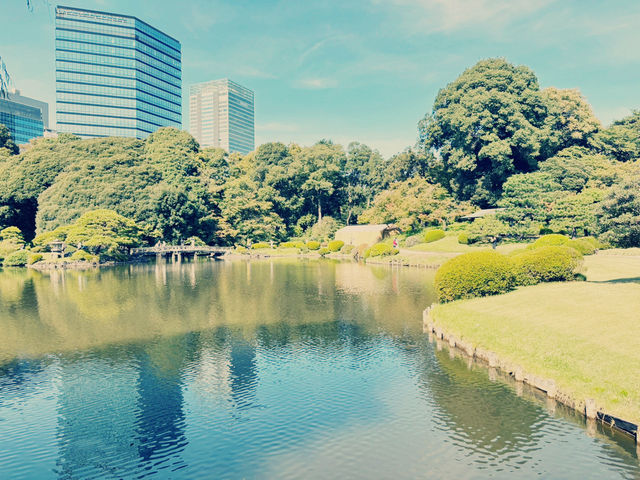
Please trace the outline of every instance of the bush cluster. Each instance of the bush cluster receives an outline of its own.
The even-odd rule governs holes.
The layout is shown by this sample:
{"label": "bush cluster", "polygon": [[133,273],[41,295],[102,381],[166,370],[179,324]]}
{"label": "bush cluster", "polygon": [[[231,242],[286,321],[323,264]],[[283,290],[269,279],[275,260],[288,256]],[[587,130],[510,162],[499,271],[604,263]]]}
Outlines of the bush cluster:
{"label": "bush cluster", "polygon": [[40,253],[29,253],[27,261],[27,265],[31,265],[40,261],[43,259],[43,255]]}
{"label": "bush cluster", "polygon": [[323,247],[319,249],[318,252],[321,256],[325,256],[326,254],[330,253],[330,249],[326,247]]}
{"label": "bush cluster", "polygon": [[98,261],[99,257],[91,254],[83,250],[79,249],[74,252],[71,256],[71,260],[78,261],[84,261],[93,263]]}
{"label": "bush cluster", "polygon": [[445,237],[445,233],[443,230],[439,229],[432,229],[434,230],[430,230],[425,233],[424,240],[426,243],[430,243],[441,239]]}
{"label": "bush cluster", "polygon": [[10,254],[4,259],[3,266],[7,267],[8,266],[25,266],[28,261],[29,252],[26,250],[19,250]]}
{"label": "bush cluster", "polygon": [[414,235],[407,237],[404,241],[404,247],[408,247],[406,248],[412,247],[419,244],[423,242],[423,236],[421,235]]}
{"label": "bush cluster", "polygon": [[459,244],[465,244],[465,245],[469,243],[469,238],[467,233],[463,232],[459,234],[457,239]]}
{"label": "bush cluster", "polygon": [[296,248],[294,244],[294,242],[288,241],[286,242],[284,242],[280,243],[279,247],[282,248],[288,249],[291,248]]}
{"label": "bush cluster", "polygon": [[567,242],[564,246],[572,248],[579,252],[582,255],[591,255],[595,253],[597,249],[595,245],[590,241],[583,238],[579,238],[577,239],[573,239]]}
{"label": "bush cluster", "polygon": [[263,249],[270,248],[270,244],[265,242],[258,242],[251,245],[251,248],[255,250],[258,249]]}
{"label": "bush cluster", "polygon": [[395,255],[399,253],[399,251],[391,246],[385,243],[378,243],[364,251],[364,258]]}
{"label": "bush cluster", "polygon": [[515,286],[515,278],[511,261],[504,255],[488,250],[463,254],[445,262],[436,273],[435,284],[440,300],[445,302],[463,298],[467,298],[505,293]]}
{"label": "bush cluster", "polygon": [[344,246],[344,242],[340,240],[333,240],[328,243],[328,247],[329,251],[333,252],[337,252],[341,250]]}
{"label": "bush cluster", "polygon": [[342,253],[348,255],[352,253],[355,248],[355,246],[350,244],[345,244],[341,250]]}
{"label": "bush cluster", "polygon": [[514,273],[517,285],[532,285],[543,282],[562,281],[574,280],[576,272],[582,261],[582,255],[576,250],[568,246],[546,246],[531,250],[524,250],[510,257],[513,264]]}
{"label": "bush cluster", "polygon": [[307,242],[306,247],[310,250],[314,251],[319,249],[321,245],[320,242],[311,240]]}
{"label": "bush cluster", "polygon": [[570,239],[568,236],[560,234],[548,234],[542,236],[535,241],[529,248],[537,248],[547,246],[560,246],[566,244]]}

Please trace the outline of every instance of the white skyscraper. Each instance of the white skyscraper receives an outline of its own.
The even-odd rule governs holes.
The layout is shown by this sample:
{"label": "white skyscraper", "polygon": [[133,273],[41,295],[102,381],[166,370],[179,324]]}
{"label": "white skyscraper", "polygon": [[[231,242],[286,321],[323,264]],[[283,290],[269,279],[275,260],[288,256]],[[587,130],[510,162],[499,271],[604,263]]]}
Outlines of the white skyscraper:
{"label": "white skyscraper", "polygon": [[202,147],[214,146],[225,149],[230,153],[236,152],[247,154],[255,149],[254,106],[254,95],[253,91],[227,79],[221,79],[192,85],[190,89],[190,132]]}

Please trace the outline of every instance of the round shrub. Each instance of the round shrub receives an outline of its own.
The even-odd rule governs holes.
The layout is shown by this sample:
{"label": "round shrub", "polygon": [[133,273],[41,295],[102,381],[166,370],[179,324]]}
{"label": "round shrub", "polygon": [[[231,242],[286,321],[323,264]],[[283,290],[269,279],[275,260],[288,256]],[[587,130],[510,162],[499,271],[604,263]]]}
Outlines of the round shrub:
{"label": "round shrub", "polygon": [[531,248],[538,248],[546,246],[560,246],[566,244],[570,239],[568,236],[560,234],[547,234],[549,235],[544,235],[537,239],[531,246]]}
{"label": "round shrub", "polygon": [[426,243],[430,243],[441,239],[445,237],[445,233],[443,230],[439,229],[432,229],[434,230],[430,230],[425,233],[424,239]]}
{"label": "round shrub", "polygon": [[598,249],[605,248],[605,246],[601,241],[596,238],[592,236],[586,236],[588,237],[583,237],[582,240],[583,240],[590,243],[595,249]]}
{"label": "round shrub", "polygon": [[310,250],[314,251],[319,249],[321,245],[320,242],[311,240],[313,241],[307,241],[306,247]]}
{"label": "round shrub", "polygon": [[440,300],[446,302],[464,298],[469,298],[503,293],[512,289],[515,285],[515,281],[513,269],[510,259],[496,252],[488,250],[472,252],[461,255],[447,261],[437,270],[435,278],[435,286]]}
{"label": "round shrub", "polygon": [[330,249],[326,247],[323,247],[319,249],[318,252],[321,256],[323,256],[329,253],[330,253]]}
{"label": "round shrub", "polygon": [[296,248],[293,242],[287,241],[289,242],[284,242],[279,245],[281,249],[282,248]]}
{"label": "round shrub", "polygon": [[459,244],[468,244],[469,242],[468,234],[464,232],[463,232],[459,234],[457,239]]}
{"label": "round shrub", "polygon": [[71,260],[76,261],[96,262],[98,261],[98,257],[91,254],[83,250],[80,249],[76,251],[70,256]]}
{"label": "round shrub", "polygon": [[343,246],[341,250],[341,253],[348,255],[352,253],[355,247],[354,245],[347,244]]}
{"label": "round shrub", "polygon": [[333,252],[337,252],[341,250],[344,245],[344,242],[340,240],[333,240],[328,243],[328,247],[329,251]]}
{"label": "round shrub", "polygon": [[572,248],[579,252],[582,255],[593,255],[596,251],[596,247],[592,243],[587,240],[583,238],[573,239],[567,242],[564,246]]}
{"label": "round shrub", "polygon": [[301,249],[306,248],[306,246],[304,242],[302,241],[296,241],[292,243],[295,248]]}
{"label": "round shrub", "polygon": [[409,248],[419,244],[423,242],[423,236],[421,235],[413,235],[406,238],[403,243],[405,247]]}
{"label": "round shrub", "polygon": [[29,253],[27,261],[27,265],[31,265],[40,261],[43,259],[43,255],[40,253]]}
{"label": "round shrub", "polygon": [[3,266],[22,266],[27,265],[29,252],[26,250],[19,250],[10,254],[4,259]]}
{"label": "round shrub", "polygon": [[371,257],[384,256],[395,255],[399,253],[399,251],[391,246],[385,243],[378,243],[367,249],[364,253],[364,257],[367,258]]}
{"label": "round shrub", "polygon": [[576,271],[582,262],[582,255],[574,249],[566,246],[546,246],[535,249],[523,251],[511,257],[517,284],[520,285],[531,285],[543,282],[575,280]]}
{"label": "round shrub", "polygon": [[249,250],[245,247],[240,245],[237,245],[235,248],[236,252],[239,253],[243,254],[247,252]]}
{"label": "round shrub", "polygon": [[270,248],[270,244],[269,244],[265,242],[258,242],[251,245],[252,250],[253,249],[263,249]]}

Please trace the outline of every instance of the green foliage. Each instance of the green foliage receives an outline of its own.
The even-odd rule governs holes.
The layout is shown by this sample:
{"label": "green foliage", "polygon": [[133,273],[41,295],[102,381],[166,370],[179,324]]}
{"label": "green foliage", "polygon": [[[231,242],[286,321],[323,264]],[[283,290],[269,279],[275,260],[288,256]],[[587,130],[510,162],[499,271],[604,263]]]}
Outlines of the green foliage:
{"label": "green foliage", "polygon": [[12,253],[22,248],[23,244],[19,244],[13,241],[0,241],[0,261],[1,261]]}
{"label": "green foliage", "polygon": [[485,215],[487,216],[475,219],[469,228],[468,233],[468,240],[472,243],[485,243],[492,242],[504,236],[512,236],[521,233],[513,229],[507,224],[498,219],[495,215]]}
{"label": "green foliage", "polygon": [[306,232],[306,236],[309,238],[319,239],[323,241],[327,241],[334,237],[335,233],[341,226],[333,217],[326,216],[316,223]]}
{"label": "green foliage", "polygon": [[327,247],[323,247],[319,249],[318,252],[321,256],[325,256],[327,254],[331,252]]}
{"label": "green foliage", "polygon": [[27,265],[31,265],[36,263],[42,260],[44,256],[40,253],[30,253],[28,256],[27,261]]}
{"label": "green foliage", "polygon": [[602,239],[607,243],[620,248],[640,247],[640,175],[613,187],[603,201],[599,209],[599,225]]}
{"label": "green foliage", "polygon": [[99,261],[99,257],[91,254],[81,249],[77,249],[69,258],[74,261],[83,261],[92,263],[96,263]]}
{"label": "green foliage", "polygon": [[24,266],[28,263],[29,252],[26,250],[19,250],[12,253],[5,257],[3,262],[3,266],[7,267],[16,266]]}
{"label": "green foliage", "polygon": [[258,242],[251,245],[251,248],[255,250],[261,249],[265,249],[270,248],[270,244],[265,242]]}
{"label": "green foliage", "polygon": [[24,243],[24,239],[21,230],[17,227],[11,226],[0,230],[0,241],[7,241],[17,243],[19,244]]}
{"label": "green foliage", "polygon": [[403,231],[414,230],[420,230],[428,225],[452,222],[458,217],[471,212],[471,206],[463,202],[456,202],[441,186],[431,183],[422,177],[414,177],[399,183],[392,184],[389,189],[381,192],[374,198],[372,206],[360,214],[359,223],[384,224],[390,223],[397,224]]}
{"label": "green foliage", "polygon": [[191,236],[193,237],[190,237],[185,240],[185,244],[189,245],[200,246],[206,246],[206,244],[203,240],[196,236]]}
{"label": "green foliage", "polygon": [[395,255],[399,253],[399,251],[391,246],[385,243],[377,243],[369,248],[364,252],[364,258]]}
{"label": "green foliage", "polygon": [[319,249],[321,245],[320,242],[311,240],[306,243],[306,247],[310,250],[314,251]]}
{"label": "green foliage", "polygon": [[547,246],[559,246],[566,245],[570,239],[568,236],[560,234],[547,234],[549,235],[544,235],[539,238],[532,244],[530,246],[531,249],[534,249]]}
{"label": "green foliage", "polygon": [[333,240],[328,243],[328,248],[330,252],[336,252],[340,251],[343,247],[344,246],[344,242],[340,240]]}
{"label": "green foliage", "polygon": [[575,279],[576,271],[582,262],[582,255],[573,248],[566,246],[543,246],[539,248],[520,251],[510,257],[513,263],[517,285],[533,285],[541,282],[562,281],[567,281]]}
{"label": "green foliage", "polygon": [[634,111],[631,115],[621,120],[616,121],[608,128],[600,131],[591,139],[590,144],[595,150],[615,159],[622,162],[628,162],[640,158],[640,111]]}
{"label": "green foliage", "polygon": [[286,242],[284,242],[280,243],[279,247],[282,248],[287,249],[292,248],[296,248],[294,242],[288,241]]}
{"label": "green foliage", "polygon": [[463,254],[447,261],[437,270],[435,278],[435,286],[440,300],[444,302],[459,299],[498,294],[511,290],[515,285],[515,279],[511,262],[508,258],[498,253],[488,250]]}
{"label": "green foliage", "polygon": [[5,149],[10,153],[8,154],[16,155],[19,153],[19,149],[12,138],[9,129],[4,125],[0,123],[0,149]]}
{"label": "green foliage", "polygon": [[424,240],[426,243],[430,243],[441,239],[445,237],[446,235],[444,231],[440,229],[433,229],[427,231],[424,236]]}
{"label": "green foliage", "polygon": [[592,242],[583,238],[578,238],[570,240],[564,244],[564,246],[572,248],[578,252],[582,255],[591,255],[596,252],[597,248]]}
{"label": "green foliage", "polygon": [[341,252],[342,253],[346,255],[348,255],[352,253],[355,247],[354,245],[347,244],[342,247]]}
{"label": "green foliage", "polygon": [[469,243],[469,238],[467,233],[463,232],[459,234],[457,238],[459,244],[465,244],[465,245]]}

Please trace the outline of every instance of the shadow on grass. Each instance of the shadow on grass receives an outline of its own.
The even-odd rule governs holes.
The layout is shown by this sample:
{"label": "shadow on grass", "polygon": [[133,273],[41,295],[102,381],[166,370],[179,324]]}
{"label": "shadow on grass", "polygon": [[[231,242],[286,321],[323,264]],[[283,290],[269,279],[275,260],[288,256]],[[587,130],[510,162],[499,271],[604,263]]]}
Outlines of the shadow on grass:
{"label": "shadow on grass", "polygon": [[640,277],[632,277],[628,278],[621,278],[603,281],[588,281],[588,283],[605,284],[627,283],[639,283],[640,285]]}

